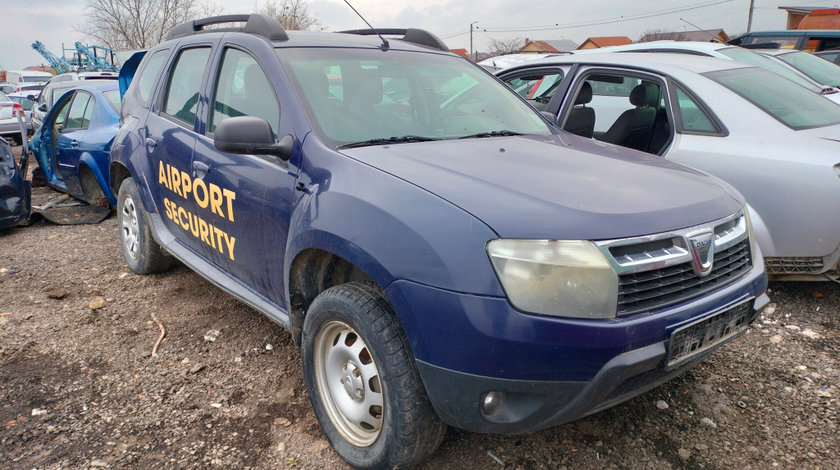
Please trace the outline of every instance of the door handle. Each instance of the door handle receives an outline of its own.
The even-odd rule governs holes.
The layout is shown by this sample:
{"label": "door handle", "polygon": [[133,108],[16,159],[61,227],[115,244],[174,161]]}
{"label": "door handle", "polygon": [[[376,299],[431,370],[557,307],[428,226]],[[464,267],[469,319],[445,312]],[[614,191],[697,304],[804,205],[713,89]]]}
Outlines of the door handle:
{"label": "door handle", "polygon": [[203,179],[209,171],[210,167],[209,165],[203,162],[199,161],[193,161],[192,166],[193,172],[192,176],[201,179]]}
{"label": "door handle", "polygon": [[145,141],[146,146],[150,148],[151,149],[155,148],[157,144],[157,142],[155,139],[151,138],[146,138]]}
{"label": "door handle", "polygon": [[74,148],[78,147],[78,145],[79,145],[77,140],[73,139],[70,143],[70,146]]}

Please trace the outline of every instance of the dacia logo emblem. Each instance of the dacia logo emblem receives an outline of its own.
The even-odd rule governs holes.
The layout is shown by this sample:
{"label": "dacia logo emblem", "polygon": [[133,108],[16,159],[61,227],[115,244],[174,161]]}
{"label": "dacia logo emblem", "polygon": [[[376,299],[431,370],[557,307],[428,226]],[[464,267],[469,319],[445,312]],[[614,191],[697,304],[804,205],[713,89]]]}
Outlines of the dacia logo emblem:
{"label": "dacia logo emblem", "polygon": [[688,245],[692,260],[692,266],[694,271],[698,276],[703,277],[709,274],[712,270],[714,258],[714,232],[710,230],[706,230],[687,235]]}

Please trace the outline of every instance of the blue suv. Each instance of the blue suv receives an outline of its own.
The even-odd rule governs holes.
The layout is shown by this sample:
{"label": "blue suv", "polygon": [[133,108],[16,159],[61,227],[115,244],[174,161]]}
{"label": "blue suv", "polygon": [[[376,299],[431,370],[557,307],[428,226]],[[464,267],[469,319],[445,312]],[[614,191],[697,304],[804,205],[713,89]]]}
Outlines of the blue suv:
{"label": "blue suv", "polygon": [[[437,448],[448,425],[476,432],[522,433],[564,423],[627,400],[679,374],[746,329],[767,302],[764,262],[754,243],[745,201],[734,189],[712,176],[634,151],[581,138],[556,129],[516,94],[476,65],[449,52],[436,36],[420,30],[355,31],[339,33],[287,32],[275,21],[259,14],[200,19],[173,28],[166,41],[124,66],[122,81],[127,84],[119,129],[111,151],[110,182],[117,197],[120,240],[128,266],[138,275],[163,271],[176,259],[289,330],[302,351],[304,375],[316,417],[335,451],[351,465],[367,469],[415,465]],[[240,27],[217,27],[228,22],[245,23]]]}

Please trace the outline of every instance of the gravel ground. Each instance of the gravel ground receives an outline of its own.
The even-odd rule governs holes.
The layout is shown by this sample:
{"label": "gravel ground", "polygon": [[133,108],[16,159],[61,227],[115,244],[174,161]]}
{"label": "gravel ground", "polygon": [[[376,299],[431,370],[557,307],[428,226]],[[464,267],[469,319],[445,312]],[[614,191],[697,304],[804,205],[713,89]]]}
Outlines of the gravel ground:
{"label": "gravel ground", "polygon": [[[0,469],[171,468],[275,469],[280,468],[347,468],[325,441],[312,413],[304,385],[299,351],[287,332],[182,266],[163,274],[143,277],[130,274],[119,251],[116,220],[112,217],[97,225],[59,226],[44,222],[0,233]],[[828,283],[778,283],[770,285],[773,303],[746,335],[715,352],[708,360],[673,381],[624,404],[570,424],[521,436],[478,435],[450,429],[441,447],[421,468],[508,469],[695,469],[840,468],[840,404],[840,285]],[[167,331],[155,357],[150,354],[160,334],[157,318]]]}

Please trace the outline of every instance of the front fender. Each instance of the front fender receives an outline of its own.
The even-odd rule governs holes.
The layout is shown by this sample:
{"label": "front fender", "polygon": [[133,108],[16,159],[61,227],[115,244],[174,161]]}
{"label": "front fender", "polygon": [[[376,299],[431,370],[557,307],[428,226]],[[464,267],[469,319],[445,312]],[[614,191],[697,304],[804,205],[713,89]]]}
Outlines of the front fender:
{"label": "front fender", "polygon": [[775,246],[772,236],[759,212],[749,204],[746,204],[750,214],[750,220],[752,225],[754,237],[763,254],[771,256],[777,252]]}

